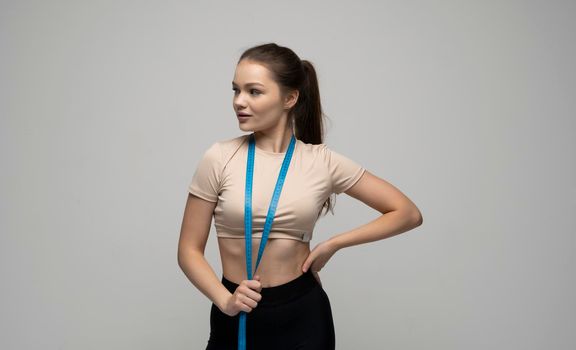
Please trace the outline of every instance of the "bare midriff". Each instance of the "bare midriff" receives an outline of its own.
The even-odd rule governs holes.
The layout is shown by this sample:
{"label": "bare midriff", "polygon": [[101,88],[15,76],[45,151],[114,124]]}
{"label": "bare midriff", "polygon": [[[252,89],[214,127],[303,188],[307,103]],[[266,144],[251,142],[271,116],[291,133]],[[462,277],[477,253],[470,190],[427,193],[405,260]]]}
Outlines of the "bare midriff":
{"label": "bare midriff", "polygon": [[[310,252],[310,243],[291,239],[275,238],[268,237],[257,271],[253,272],[256,264],[261,238],[257,237],[252,237],[252,262],[253,276],[258,274],[263,288],[276,286],[284,284],[297,278],[303,274],[302,266]],[[223,271],[223,276],[230,281],[239,284],[243,280],[247,279],[245,251],[245,239],[234,238],[218,237],[218,241]]]}

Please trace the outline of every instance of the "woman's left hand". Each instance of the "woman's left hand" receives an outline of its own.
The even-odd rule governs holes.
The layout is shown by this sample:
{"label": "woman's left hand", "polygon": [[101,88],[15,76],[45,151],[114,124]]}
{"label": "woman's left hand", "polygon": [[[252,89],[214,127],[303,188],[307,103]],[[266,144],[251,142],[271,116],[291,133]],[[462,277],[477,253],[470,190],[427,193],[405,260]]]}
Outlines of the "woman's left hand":
{"label": "woman's left hand", "polygon": [[319,272],[325,265],[332,256],[337,250],[335,246],[329,241],[324,241],[317,245],[309,254],[302,266],[303,273],[304,272],[311,268],[313,273]]}

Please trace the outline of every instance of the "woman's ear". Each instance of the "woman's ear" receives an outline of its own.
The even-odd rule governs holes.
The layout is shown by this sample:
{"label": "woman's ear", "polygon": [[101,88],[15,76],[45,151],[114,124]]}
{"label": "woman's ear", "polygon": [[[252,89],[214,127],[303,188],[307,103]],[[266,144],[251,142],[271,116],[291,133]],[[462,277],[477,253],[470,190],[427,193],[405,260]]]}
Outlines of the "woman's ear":
{"label": "woman's ear", "polygon": [[299,95],[299,91],[297,90],[291,90],[287,95],[285,99],[285,105],[284,103],[285,109],[291,109],[297,102]]}

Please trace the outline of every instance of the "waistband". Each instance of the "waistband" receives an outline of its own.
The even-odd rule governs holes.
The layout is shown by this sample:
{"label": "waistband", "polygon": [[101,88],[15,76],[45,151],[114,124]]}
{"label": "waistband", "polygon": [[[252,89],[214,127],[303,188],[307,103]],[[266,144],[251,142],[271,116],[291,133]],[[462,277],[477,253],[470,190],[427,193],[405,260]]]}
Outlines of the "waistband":
{"label": "waistband", "polygon": [[[307,271],[295,279],[283,284],[271,287],[263,287],[260,293],[262,298],[258,303],[259,306],[269,306],[278,304],[288,302],[305,294],[312,289],[320,285],[312,273],[312,269],[308,269]],[[232,294],[239,285],[228,280],[222,275],[222,283]]]}

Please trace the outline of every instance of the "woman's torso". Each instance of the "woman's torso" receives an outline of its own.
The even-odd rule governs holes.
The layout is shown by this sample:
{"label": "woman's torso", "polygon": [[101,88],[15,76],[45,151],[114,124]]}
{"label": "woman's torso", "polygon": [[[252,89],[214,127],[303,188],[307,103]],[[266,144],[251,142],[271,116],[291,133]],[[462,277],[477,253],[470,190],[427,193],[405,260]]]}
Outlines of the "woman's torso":
{"label": "woman's torso", "polygon": [[[255,273],[254,272],[261,239],[253,236],[252,243],[252,263],[253,275],[259,275],[263,288],[281,285],[299,277],[302,273],[302,266],[310,252],[310,246],[309,242],[302,242],[297,240],[277,238],[268,238],[257,269]],[[219,237],[218,241],[223,271],[223,276],[227,279],[238,284],[243,280],[247,278],[245,255],[245,239],[227,238]]]}
{"label": "woman's torso", "polygon": [[[310,252],[310,239],[320,209],[330,190],[330,184],[323,180],[328,176],[328,171],[318,166],[319,149],[324,145],[305,144],[298,140],[294,152],[290,168],[287,173],[275,214],[274,223],[257,269],[254,271],[258,254],[263,229],[271,199],[285,154],[269,152],[256,148],[252,197],[252,218],[254,235],[252,237],[252,275],[259,275],[263,288],[281,285],[302,276],[302,266]],[[222,172],[221,191],[219,197],[220,202],[215,211],[215,224],[218,234],[218,241],[224,277],[237,284],[247,278],[244,234],[245,204],[246,162],[248,150],[248,138],[246,134],[241,138],[235,138],[221,144],[226,166]]]}
{"label": "woman's torso", "polygon": [[[269,152],[256,147],[255,152],[251,206],[252,214],[252,272],[260,276],[263,287],[269,287],[283,284],[299,277],[302,273],[302,266],[310,252],[310,243],[315,225],[326,199],[333,193],[341,193],[351,186],[362,174],[364,170],[359,164],[327,148],[326,144],[311,144],[297,140],[275,212],[273,224],[258,269],[254,271],[261,237],[263,233],[270,203],[286,153]],[[206,199],[219,201],[214,210],[214,223],[217,234],[224,277],[237,284],[247,278],[245,255],[245,241],[246,167],[248,156],[249,134],[214,143],[207,151],[189,187],[190,192]],[[318,281],[318,275],[313,272]]]}

